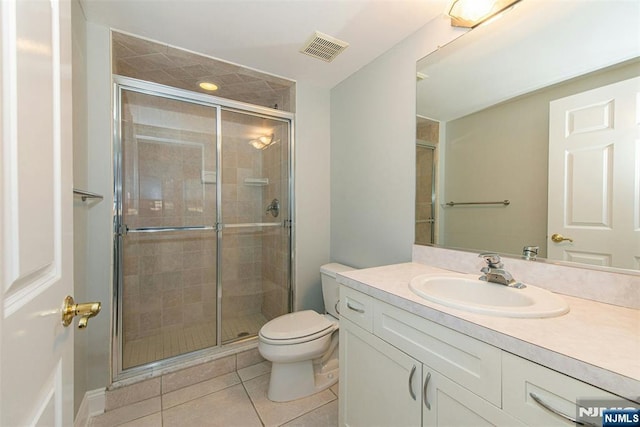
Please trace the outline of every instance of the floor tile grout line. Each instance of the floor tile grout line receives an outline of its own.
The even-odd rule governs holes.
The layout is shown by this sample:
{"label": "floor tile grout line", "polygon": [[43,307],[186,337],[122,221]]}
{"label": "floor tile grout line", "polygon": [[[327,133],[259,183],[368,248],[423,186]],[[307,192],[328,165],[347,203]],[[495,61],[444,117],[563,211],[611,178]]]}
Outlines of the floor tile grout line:
{"label": "floor tile grout line", "polygon": [[252,407],[258,418],[259,419],[262,426],[265,427],[266,425],[265,421],[262,418],[254,403],[254,402],[245,385],[245,381],[240,378],[242,386],[248,398],[251,403]]}
{"label": "floor tile grout line", "polygon": [[290,423],[307,415],[312,412],[316,411],[336,401],[338,399],[336,398],[320,406],[306,412],[305,413],[298,416],[279,425],[278,426],[278,427],[282,427],[289,423]]}

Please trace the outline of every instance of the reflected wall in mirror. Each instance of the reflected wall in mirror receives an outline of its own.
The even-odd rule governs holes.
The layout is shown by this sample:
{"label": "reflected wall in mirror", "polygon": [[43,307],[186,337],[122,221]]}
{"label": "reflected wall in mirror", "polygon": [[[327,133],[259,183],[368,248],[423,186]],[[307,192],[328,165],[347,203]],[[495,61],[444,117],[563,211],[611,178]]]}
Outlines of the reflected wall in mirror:
{"label": "reflected wall in mirror", "polygon": [[[499,21],[477,28],[419,61],[417,71],[422,78],[417,84],[416,243],[479,251],[488,250],[520,256],[524,246],[539,246],[539,257],[633,270],[640,269],[640,66],[640,3],[625,1],[572,1],[525,0]],[[439,124],[437,135],[430,137],[429,143],[436,147],[437,173],[433,215],[425,218],[425,187],[420,182],[425,172],[419,162],[424,141],[419,134],[424,122]],[[424,240],[424,219],[434,222],[431,242]],[[562,235],[566,240],[550,240],[553,234]],[[468,203],[498,202],[494,204],[463,204]]]}

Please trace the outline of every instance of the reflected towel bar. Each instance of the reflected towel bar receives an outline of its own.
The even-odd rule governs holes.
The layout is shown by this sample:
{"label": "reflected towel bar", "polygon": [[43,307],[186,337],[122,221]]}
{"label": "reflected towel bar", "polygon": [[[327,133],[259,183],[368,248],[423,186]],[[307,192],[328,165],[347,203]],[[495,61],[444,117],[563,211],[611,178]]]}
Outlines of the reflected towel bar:
{"label": "reflected towel bar", "polygon": [[507,206],[510,204],[510,200],[502,200],[504,201],[488,202],[455,202],[451,201],[445,204],[447,206],[454,207],[452,206],[463,205],[490,205],[497,204]]}
{"label": "reflected towel bar", "polygon": [[73,194],[76,195],[80,196],[82,201],[86,201],[88,199],[98,199],[102,200],[103,196],[98,194],[89,192],[87,191],[81,190],[74,188],[73,190]]}

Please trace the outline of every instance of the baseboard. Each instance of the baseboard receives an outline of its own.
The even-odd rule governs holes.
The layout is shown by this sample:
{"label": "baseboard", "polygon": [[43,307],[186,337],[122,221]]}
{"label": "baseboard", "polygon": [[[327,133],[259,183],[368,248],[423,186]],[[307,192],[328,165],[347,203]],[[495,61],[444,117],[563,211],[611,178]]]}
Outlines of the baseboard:
{"label": "baseboard", "polygon": [[100,389],[92,390],[85,393],[75,418],[74,427],[87,427],[90,418],[97,415],[104,413],[105,407],[105,394],[106,390],[104,387]]}

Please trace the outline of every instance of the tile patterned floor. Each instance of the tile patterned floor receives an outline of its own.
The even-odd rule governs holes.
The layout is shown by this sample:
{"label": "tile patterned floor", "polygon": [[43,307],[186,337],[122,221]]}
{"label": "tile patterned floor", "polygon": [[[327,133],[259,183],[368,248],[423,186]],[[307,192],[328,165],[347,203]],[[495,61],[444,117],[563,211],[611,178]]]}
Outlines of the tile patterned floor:
{"label": "tile patterned floor", "polygon": [[95,427],[125,426],[130,427],[226,426],[254,427],[271,426],[294,427],[333,427],[338,425],[338,385],[309,397],[290,402],[277,403],[269,401],[266,396],[270,370],[270,362],[262,362],[243,369],[167,393],[157,397],[113,410],[91,419],[88,425]]}
{"label": "tile patterned floor", "polygon": [[[216,345],[216,335],[215,322],[196,324],[180,330],[168,331],[161,334],[125,342],[123,356],[123,368],[128,368],[160,360],[181,354],[187,353]],[[222,342],[230,342],[239,338],[244,338],[257,334],[259,330],[267,321],[263,314],[257,313],[236,318],[224,319],[222,331]]]}

